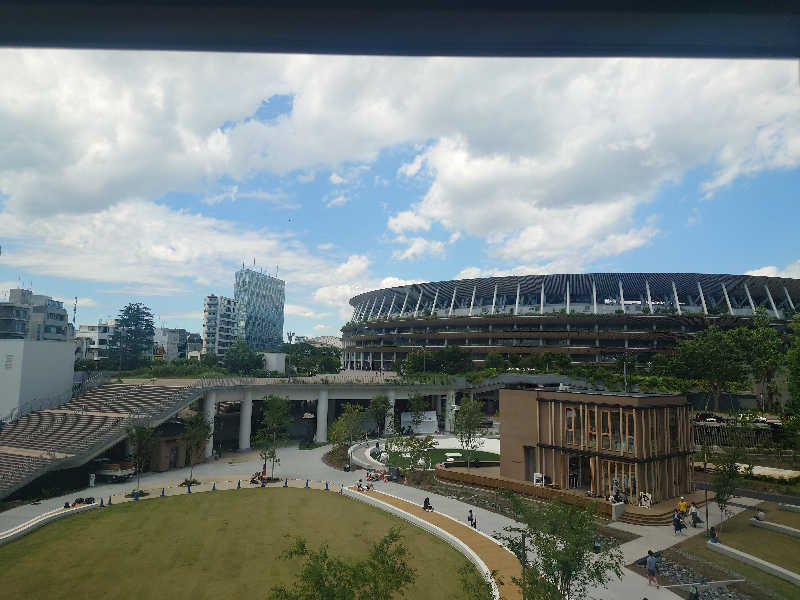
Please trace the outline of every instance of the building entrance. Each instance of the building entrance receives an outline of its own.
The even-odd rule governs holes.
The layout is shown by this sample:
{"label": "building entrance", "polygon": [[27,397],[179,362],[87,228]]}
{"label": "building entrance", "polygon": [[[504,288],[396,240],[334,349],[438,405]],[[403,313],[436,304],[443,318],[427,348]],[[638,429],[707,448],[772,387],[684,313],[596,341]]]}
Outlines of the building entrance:
{"label": "building entrance", "polygon": [[568,477],[568,487],[571,489],[578,488],[587,490],[591,488],[591,472],[590,468],[589,457],[577,455],[568,455],[569,462]]}

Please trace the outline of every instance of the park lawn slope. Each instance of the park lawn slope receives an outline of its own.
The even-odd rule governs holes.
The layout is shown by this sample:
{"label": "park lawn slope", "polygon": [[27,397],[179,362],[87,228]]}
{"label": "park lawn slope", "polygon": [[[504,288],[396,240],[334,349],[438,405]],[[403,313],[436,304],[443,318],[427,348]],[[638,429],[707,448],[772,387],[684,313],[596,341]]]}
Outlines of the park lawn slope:
{"label": "park lawn slope", "polygon": [[130,502],[80,514],[53,523],[0,548],[0,562],[3,566],[3,592],[10,598],[84,599],[166,598],[170,600],[208,598],[264,598],[273,586],[293,582],[302,564],[297,560],[290,562],[279,558],[296,536],[303,536],[313,549],[327,542],[332,555],[365,558],[371,545],[396,525],[402,528],[403,542],[409,550],[409,564],[417,570],[416,584],[407,590],[407,597],[418,599],[454,599],[462,596],[457,571],[468,561],[448,544],[394,516],[336,493],[292,488],[257,488],[203,493]]}
{"label": "park lawn slope", "polygon": [[[435,448],[426,453],[427,459],[431,466],[435,466],[436,464],[446,462],[447,457],[444,454],[457,452],[463,455],[460,457],[455,457],[456,461],[461,461],[466,460],[466,452],[460,449],[445,449]],[[471,461],[500,461],[500,455],[495,453],[480,451],[473,451]],[[389,464],[401,468],[408,468],[410,465],[410,459],[402,456],[399,453],[391,452],[389,458]]]}
{"label": "park lawn slope", "polygon": [[[747,510],[723,522],[719,535],[722,543],[781,566],[795,572],[800,572],[800,555],[797,551],[798,547],[797,538],[754,527],[748,523],[755,511]],[[673,548],[681,554],[700,559],[700,561],[717,565],[727,573],[724,577],[732,577],[731,572],[746,578],[747,582],[786,598],[797,597],[797,587],[790,583],[747,564],[708,549],[706,536],[701,534],[690,538]],[[695,560],[689,559],[687,566],[695,569],[699,566]],[[770,510],[767,517],[774,516],[777,511]],[[762,597],[759,593],[753,594],[748,590],[753,597]],[[714,574],[718,578],[722,575]],[[680,557],[670,556],[674,559]]]}

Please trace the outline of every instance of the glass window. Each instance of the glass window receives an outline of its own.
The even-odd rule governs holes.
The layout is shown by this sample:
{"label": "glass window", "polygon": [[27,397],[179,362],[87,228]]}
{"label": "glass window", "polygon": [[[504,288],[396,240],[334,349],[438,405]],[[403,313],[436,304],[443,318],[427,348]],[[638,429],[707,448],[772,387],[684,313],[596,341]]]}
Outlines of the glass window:
{"label": "glass window", "polygon": [[634,425],[634,418],[633,413],[626,413],[627,427],[626,431],[627,445],[627,452],[631,453],[631,454],[635,453]]}
{"label": "glass window", "polygon": [[621,445],[620,416],[618,411],[610,411],[609,415],[611,422],[611,426],[613,449],[615,451],[621,451]]}
{"label": "glass window", "polygon": [[595,409],[589,409],[588,418],[589,416],[589,445],[596,445],[597,435],[596,436]]}
{"label": "glass window", "polygon": [[603,410],[601,413],[602,428],[601,437],[601,449],[610,449],[611,445],[610,432],[610,412],[607,410]]}

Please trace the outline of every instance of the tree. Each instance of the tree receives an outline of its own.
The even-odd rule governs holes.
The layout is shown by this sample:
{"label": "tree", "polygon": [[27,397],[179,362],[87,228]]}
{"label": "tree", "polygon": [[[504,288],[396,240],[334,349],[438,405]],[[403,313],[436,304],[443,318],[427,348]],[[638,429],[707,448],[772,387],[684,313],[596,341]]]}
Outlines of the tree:
{"label": "tree", "polygon": [[745,382],[747,373],[740,345],[732,331],[724,331],[715,325],[711,325],[693,338],[679,341],[670,363],[673,376],[699,381],[701,387],[707,394],[705,411],[711,401],[715,410],[719,410],[719,398],[723,392],[737,391]]}
{"label": "tree", "polygon": [[141,473],[150,460],[153,450],[157,440],[157,435],[154,428],[144,423],[138,423],[127,426],[127,436],[131,449],[131,453],[137,476],[137,490],[140,486],[140,477]]}
{"label": "tree", "polygon": [[777,331],[771,326],[769,317],[764,307],[759,307],[754,314],[750,327],[733,330],[732,334],[738,343],[747,369],[755,384],[761,387],[761,411],[766,410],[767,406],[772,404],[772,383],[784,360],[784,345]]}
{"label": "tree", "polygon": [[485,362],[484,367],[488,369],[496,369],[500,371],[505,371],[508,365],[507,361],[497,352],[489,352]]}
{"label": "tree", "polygon": [[310,551],[304,539],[298,537],[292,546],[282,556],[286,561],[303,557],[305,561],[293,586],[274,586],[268,596],[268,600],[390,600],[412,585],[416,579],[416,570],[408,564],[409,558],[407,548],[400,542],[401,536],[398,529],[392,528],[389,533],[371,547],[368,557],[360,561],[349,558],[339,558],[330,555],[327,545],[323,545],[318,551]]}
{"label": "tree", "polygon": [[615,543],[598,538],[596,527],[596,508],[594,504],[584,507],[562,503],[556,499],[549,503],[523,502],[517,495],[512,495],[512,502],[523,527],[509,526],[493,535],[515,554],[522,566],[522,577],[511,580],[521,588],[523,599],[568,600],[587,597],[590,587],[604,586],[614,576],[622,578],[623,553]]}
{"label": "tree", "polygon": [[468,372],[473,370],[472,353],[467,349],[457,345],[449,345],[444,348],[436,351],[440,365],[440,372],[453,375]]}
{"label": "tree", "polygon": [[458,571],[463,593],[461,598],[465,600],[494,600],[492,581],[493,579],[498,586],[503,584],[502,580],[498,577],[496,571],[492,571],[490,576],[477,570],[473,565],[465,564]]}
{"label": "tree", "polygon": [[243,340],[237,340],[227,350],[224,357],[225,366],[230,372],[240,374],[248,374],[254,370],[259,369],[263,367],[263,360],[257,353],[253,352]]}
{"label": "tree", "polygon": [[[410,470],[423,470],[427,468],[427,462],[428,452],[438,446],[438,442],[434,440],[432,436],[428,435],[423,437],[409,436],[397,437],[393,439],[391,447],[392,451],[403,455],[408,453],[410,460]],[[425,466],[421,467],[419,462],[423,462]]]}
{"label": "tree", "polygon": [[378,394],[372,398],[369,406],[367,409],[368,414],[376,420],[378,434],[382,435],[386,425],[387,416],[392,409],[392,406],[385,394]]}
{"label": "tree", "polygon": [[292,421],[288,399],[275,395],[270,395],[265,398],[263,415],[260,428],[255,437],[255,446],[259,449],[259,453],[264,462],[264,470],[266,470],[267,462],[271,462],[271,473],[270,478],[274,478],[274,469],[276,464],[280,464],[278,453],[279,444],[284,438],[287,430]]}
{"label": "tree", "polygon": [[342,445],[347,444],[352,446],[354,439],[360,434],[366,414],[365,408],[357,404],[348,403],[343,406],[342,414],[335,420],[330,429],[328,436],[331,442],[337,445]]}
{"label": "tree", "polygon": [[417,427],[422,423],[424,413],[426,406],[425,398],[419,394],[413,393],[409,398],[408,407],[412,418],[411,420],[414,433]]}
{"label": "tree", "polygon": [[716,495],[715,500],[719,508],[720,512],[724,515],[730,500],[734,496],[736,487],[740,477],[739,467],[737,463],[741,460],[743,453],[737,442],[716,456],[714,459],[715,468],[712,479],[712,488]]}
{"label": "tree", "polygon": [[219,359],[217,355],[213,353],[205,353],[200,355],[200,362],[202,366],[210,368],[217,366],[219,363]]}
{"label": "tree", "polygon": [[791,416],[800,417],[800,314],[797,314],[789,325],[791,333],[790,338],[790,346],[786,356],[786,369],[787,381],[790,394],[790,399],[786,407],[786,413]]}
{"label": "tree", "polygon": [[149,361],[153,351],[154,327],[154,322],[151,309],[142,303],[130,303],[120,310],[116,322],[115,330],[111,337],[110,346],[115,349],[109,353],[112,365],[119,366],[120,370],[134,368],[145,358]]}
{"label": "tree", "polygon": [[473,398],[463,400],[456,413],[454,421],[454,432],[459,441],[461,448],[465,451],[467,459],[467,468],[469,469],[473,453],[479,448],[483,446],[486,431],[481,425],[483,418],[481,402]]}
{"label": "tree", "polygon": [[204,413],[198,412],[185,422],[183,437],[189,452],[190,462],[190,474],[189,481],[193,480],[193,466],[195,453],[199,450],[204,447],[207,441],[212,436],[212,425]]}

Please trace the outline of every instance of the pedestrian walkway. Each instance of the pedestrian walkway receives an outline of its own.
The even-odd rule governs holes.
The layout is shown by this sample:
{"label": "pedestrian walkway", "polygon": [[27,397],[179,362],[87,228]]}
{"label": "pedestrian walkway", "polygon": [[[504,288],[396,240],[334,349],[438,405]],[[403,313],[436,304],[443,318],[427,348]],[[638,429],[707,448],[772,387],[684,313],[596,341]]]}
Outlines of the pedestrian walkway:
{"label": "pedestrian walkway", "polygon": [[512,583],[512,577],[520,577],[521,573],[520,563],[514,555],[494,540],[460,522],[441,513],[424,511],[421,506],[391,495],[378,491],[365,492],[380,500],[444,530],[453,535],[470,547],[487,566],[490,571],[495,571],[502,581],[507,584],[499,588],[502,600],[518,600],[522,598],[519,588]]}

